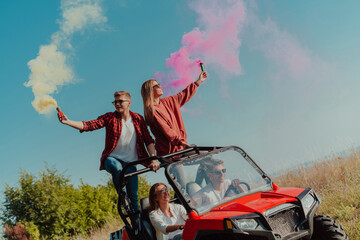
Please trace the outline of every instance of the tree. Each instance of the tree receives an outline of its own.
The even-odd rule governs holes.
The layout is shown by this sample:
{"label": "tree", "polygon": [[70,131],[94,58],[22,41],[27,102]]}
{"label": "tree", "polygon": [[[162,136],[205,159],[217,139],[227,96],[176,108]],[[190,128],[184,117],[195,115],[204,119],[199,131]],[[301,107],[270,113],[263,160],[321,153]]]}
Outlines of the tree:
{"label": "tree", "polygon": [[[11,187],[7,185],[4,192],[5,198],[1,218],[9,228],[13,228],[20,229],[19,225],[26,230],[26,234],[34,240],[41,238],[50,239],[64,239],[71,236],[89,233],[92,228],[97,227],[102,227],[106,222],[118,217],[117,206],[118,197],[115,189],[110,179],[105,185],[91,186],[82,182],[77,188],[70,184],[70,179],[57,171],[46,166],[45,170],[41,171],[37,177],[24,171],[20,171],[20,176],[18,182],[19,187]],[[139,177],[139,198],[147,196],[151,187],[145,178]]]}
{"label": "tree", "polygon": [[148,197],[151,186],[148,182],[146,178],[140,176],[139,179],[139,185],[138,196],[139,200],[145,197]]}
{"label": "tree", "polygon": [[63,238],[81,233],[85,233],[92,228],[101,226],[107,221],[114,218],[117,214],[116,208],[117,196],[116,192],[112,187],[99,185],[94,187],[83,183],[77,188],[70,184],[70,179],[57,171],[47,167],[40,174],[38,178],[24,171],[20,172],[19,184],[18,188],[6,186],[2,220],[8,225],[13,226],[20,222],[32,222],[38,229],[42,237],[54,239],[59,238]]}

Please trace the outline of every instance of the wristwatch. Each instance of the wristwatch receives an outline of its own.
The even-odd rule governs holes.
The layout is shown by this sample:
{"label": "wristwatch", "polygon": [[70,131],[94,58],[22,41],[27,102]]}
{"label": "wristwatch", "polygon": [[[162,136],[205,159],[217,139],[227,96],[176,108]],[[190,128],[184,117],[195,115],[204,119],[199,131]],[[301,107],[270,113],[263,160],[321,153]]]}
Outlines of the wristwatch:
{"label": "wristwatch", "polygon": [[179,226],[179,229],[182,230],[184,229],[184,226]]}

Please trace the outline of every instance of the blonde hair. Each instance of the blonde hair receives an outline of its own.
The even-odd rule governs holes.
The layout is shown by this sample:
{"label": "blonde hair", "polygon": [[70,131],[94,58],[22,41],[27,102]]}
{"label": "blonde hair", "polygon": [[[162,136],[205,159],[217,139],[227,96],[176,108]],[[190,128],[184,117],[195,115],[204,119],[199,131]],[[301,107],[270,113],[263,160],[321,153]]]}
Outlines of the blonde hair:
{"label": "blonde hair", "polygon": [[142,85],[141,89],[141,93],[143,101],[144,109],[144,115],[146,122],[148,125],[153,121],[154,113],[154,98],[152,82],[154,81],[158,82],[154,79],[152,79],[145,81]]}
{"label": "blonde hair", "polygon": [[131,100],[131,96],[129,92],[125,91],[116,91],[114,94],[114,98],[117,97],[123,96],[124,95],[128,97],[129,99],[130,100]]}

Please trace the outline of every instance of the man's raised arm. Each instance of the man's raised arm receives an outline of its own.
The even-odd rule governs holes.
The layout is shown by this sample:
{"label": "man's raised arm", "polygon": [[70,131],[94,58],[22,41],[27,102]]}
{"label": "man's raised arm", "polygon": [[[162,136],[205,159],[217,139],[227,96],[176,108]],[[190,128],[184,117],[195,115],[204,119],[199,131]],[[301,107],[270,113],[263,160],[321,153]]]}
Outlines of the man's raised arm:
{"label": "man's raised arm", "polygon": [[82,121],[75,121],[68,119],[66,115],[64,114],[57,113],[58,117],[58,118],[61,123],[72,127],[79,130],[83,130],[84,129],[84,125]]}

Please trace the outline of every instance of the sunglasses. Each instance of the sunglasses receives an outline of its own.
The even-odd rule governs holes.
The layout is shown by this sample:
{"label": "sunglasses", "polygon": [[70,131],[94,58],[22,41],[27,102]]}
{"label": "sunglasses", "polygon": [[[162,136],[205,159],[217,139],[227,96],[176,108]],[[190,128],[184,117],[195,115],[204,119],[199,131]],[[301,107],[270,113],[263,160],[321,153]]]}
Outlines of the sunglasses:
{"label": "sunglasses", "polygon": [[152,87],[154,88],[161,88],[161,85],[159,84],[157,84]]}
{"label": "sunglasses", "polygon": [[225,174],[226,173],[226,169],[225,168],[220,170],[211,172],[214,173],[218,175],[222,175],[224,173]]}
{"label": "sunglasses", "polygon": [[169,192],[169,189],[166,187],[165,187],[157,192],[160,194],[162,194],[166,192]]}
{"label": "sunglasses", "polygon": [[111,103],[115,106],[117,103],[122,104],[124,102],[129,102],[129,100],[116,100]]}

